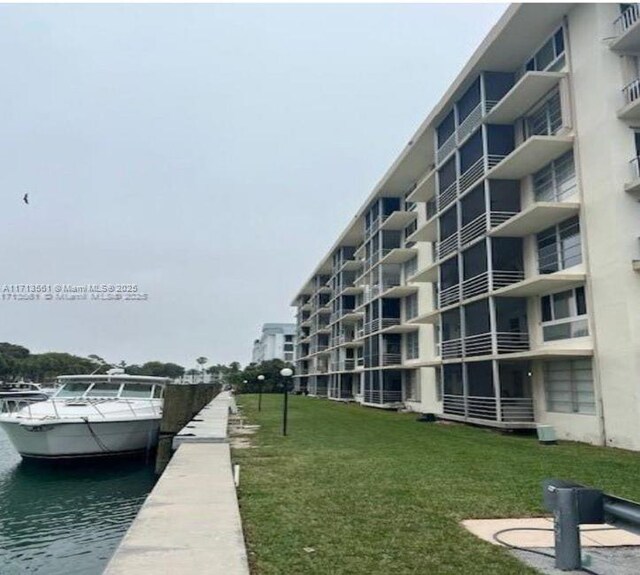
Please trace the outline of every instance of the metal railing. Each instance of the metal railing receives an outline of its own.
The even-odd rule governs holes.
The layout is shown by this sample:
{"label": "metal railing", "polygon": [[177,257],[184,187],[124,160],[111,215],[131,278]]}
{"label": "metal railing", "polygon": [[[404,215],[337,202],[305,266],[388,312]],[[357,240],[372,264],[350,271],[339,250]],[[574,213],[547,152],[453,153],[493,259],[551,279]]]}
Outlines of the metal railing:
{"label": "metal railing", "polygon": [[402,391],[376,390],[369,390],[365,389],[364,394],[364,401],[367,403],[377,404],[396,403],[402,401]]}
{"label": "metal railing", "polygon": [[459,187],[460,193],[464,192],[474,184],[484,175],[485,167],[484,157],[481,156],[459,177]]}
{"label": "metal railing", "polygon": [[459,125],[456,133],[458,142],[459,143],[467,136],[473,132],[480,124],[482,120],[483,105],[481,100],[476,106]]}
{"label": "metal railing", "polygon": [[402,353],[383,353],[381,359],[381,365],[385,366],[396,365],[400,365],[402,362]]}
{"label": "metal railing", "polygon": [[438,149],[436,153],[436,160],[439,165],[455,148],[456,146],[456,132],[454,131],[445,141]]}
{"label": "metal railing", "polygon": [[460,299],[460,294],[461,292],[459,284],[444,289],[440,292],[438,296],[438,301],[439,307],[443,307],[449,305],[457,303]]}
{"label": "metal railing", "polygon": [[379,318],[372,320],[364,325],[364,333],[369,334],[374,333],[393,326],[400,324],[400,318],[399,317],[395,318]]}
{"label": "metal railing", "polygon": [[436,243],[436,253],[437,259],[442,259],[451,253],[455,252],[458,248],[458,231],[449,236],[445,239]]}
{"label": "metal railing", "polygon": [[496,334],[498,353],[511,353],[521,351],[525,351],[529,349],[529,334],[525,332],[497,332]]}
{"label": "metal railing", "polygon": [[455,200],[457,196],[457,181],[454,180],[451,184],[448,185],[445,189],[438,193],[438,206],[439,212],[443,210]]}
{"label": "metal railing", "polygon": [[492,336],[491,332],[486,332],[484,333],[471,335],[464,338],[464,355],[467,356],[490,355],[492,352]]}
{"label": "metal railing", "polygon": [[460,230],[460,242],[462,247],[487,232],[487,223],[486,212],[484,212],[463,226]]}
{"label": "metal railing", "polygon": [[630,165],[632,170],[632,176],[634,180],[640,178],[640,157],[636,156],[630,161]]}
{"label": "metal railing", "polygon": [[634,3],[627,8],[615,19],[613,24],[616,35],[621,35],[637,22],[640,17],[640,7]]}
{"label": "metal railing", "polygon": [[463,344],[462,343],[462,338],[452,339],[453,340],[442,341],[440,345],[443,360],[446,359],[462,357]]}
{"label": "metal railing", "polygon": [[569,571],[582,570],[582,559],[580,529],[581,524],[606,524],[636,533],[640,532],[640,503],[608,494],[598,489],[591,488],[572,482],[555,479],[547,479],[542,483],[544,504],[548,511],[552,511],[554,516],[554,527],[549,530],[554,532],[555,566],[558,570]]}
{"label": "metal railing", "polygon": [[487,157],[487,169],[490,169],[494,167],[500,163],[506,156],[507,155],[501,154],[488,154]]}
{"label": "metal railing", "polygon": [[479,396],[443,394],[443,413],[470,418],[509,423],[530,423],[534,421],[533,398],[513,398],[489,396]]}
{"label": "metal railing", "polygon": [[640,97],[640,79],[635,79],[624,87],[622,90],[626,104],[630,104],[636,100]]}

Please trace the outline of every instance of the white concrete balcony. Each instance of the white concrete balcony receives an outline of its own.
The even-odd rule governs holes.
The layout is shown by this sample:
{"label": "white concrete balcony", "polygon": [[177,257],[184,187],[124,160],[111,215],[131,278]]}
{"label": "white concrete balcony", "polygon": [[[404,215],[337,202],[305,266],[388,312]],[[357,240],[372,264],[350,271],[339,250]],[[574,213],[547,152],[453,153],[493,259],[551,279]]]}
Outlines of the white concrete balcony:
{"label": "white concrete balcony", "polygon": [[635,79],[622,89],[625,104],[617,113],[618,118],[627,121],[636,121],[640,120],[640,79]]}
{"label": "white concrete balcony", "polygon": [[439,266],[438,262],[434,262],[420,269],[414,274],[408,278],[407,277],[407,282],[412,283],[436,283],[438,280],[438,270]]}
{"label": "white concrete balcony", "polygon": [[549,136],[537,135],[529,138],[519,145],[516,149],[496,163],[487,173],[487,177],[491,179],[509,179],[518,180],[537,171],[570,150],[573,146],[573,136],[567,135],[553,135]]}
{"label": "white concrete balcony", "polygon": [[383,216],[383,219],[379,229],[381,230],[396,231],[403,230],[406,226],[417,218],[417,212],[410,210],[405,211],[396,211],[387,216]]}
{"label": "white concrete balcony", "polygon": [[433,167],[417,184],[414,190],[407,196],[406,200],[410,202],[426,202],[435,197],[436,189],[435,183],[436,181],[436,171]]}
{"label": "white concrete balcony", "polygon": [[417,292],[419,288],[414,285],[397,285],[390,287],[386,288],[381,294],[382,298],[397,299],[402,298]]}
{"label": "white concrete balcony", "polygon": [[436,215],[428,220],[407,238],[407,242],[437,242],[438,226],[438,219]]}
{"label": "white concrete balcony", "polygon": [[523,280],[494,291],[492,295],[500,297],[527,297],[543,295],[567,290],[584,285],[586,278],[586,274],[582,272],[559,271],[551,274],[540,274]]}
{"label": "white concrete balcony", "polygon": [[509,91],[491,110],[485,118],[485,123],[494,124],[513,124],[516,120],[524,115],[552,89],[556,86],[565,75],[564,73],[539,71],[529,71],[523,75]]}
{"label": "white concrete balcony", "polygon": [[418,251],[417,248],[392,248],[388,249],[386,248],[381,250],[381,259],[377,262],[382,265],[387,264],[401,264],[406,262],[416,256]]}
{"label": "white concrete balcony", "polygon": [[575,202],[536,202],[523,211],[513,214],[502,223],[491,230],[488,235],[499,237],[523,237],[537,233],[547,228],[563,221],[579,212],[580,204]]}
{"label": "white concrete balcony", "polygon": [[636,4],[632,4],[616,18],[613,23],[615,38],[610,44],[610,48],[615,51],[625,53],[632,53],[640,51],[640,7]]}

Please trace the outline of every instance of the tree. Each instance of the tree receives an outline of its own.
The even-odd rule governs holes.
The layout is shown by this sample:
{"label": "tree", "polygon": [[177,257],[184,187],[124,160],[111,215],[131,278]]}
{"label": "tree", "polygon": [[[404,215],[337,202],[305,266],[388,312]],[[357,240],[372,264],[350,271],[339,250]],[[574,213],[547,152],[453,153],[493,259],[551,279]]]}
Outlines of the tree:
{"label": "tree", "polygon": [[204,365],[208,362],[208,358],[204,357],[205,356],[201,356],[196,359],[196,361],[200,367],[202,377],[202,381],[204,384]]}

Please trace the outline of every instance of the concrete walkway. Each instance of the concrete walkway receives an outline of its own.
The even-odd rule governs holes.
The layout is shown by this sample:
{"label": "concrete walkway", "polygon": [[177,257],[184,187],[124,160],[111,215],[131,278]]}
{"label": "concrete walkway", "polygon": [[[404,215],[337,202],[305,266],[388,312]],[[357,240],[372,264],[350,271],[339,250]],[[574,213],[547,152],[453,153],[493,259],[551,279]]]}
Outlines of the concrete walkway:
{"label": "concrete walkway", "polygon": [[[196,427],[187,427],[189,435],[185,435],[172,459],[144,504],[106,569],[103,575],[185,575],[189,574],[224,575],[249,575],[249,570],[232,470],[226,425],[230,408],[236,409],[231,394],[227,393],[216,397],[195,419],[203,419]],[[223,420],[225,433],[220,434]]]}

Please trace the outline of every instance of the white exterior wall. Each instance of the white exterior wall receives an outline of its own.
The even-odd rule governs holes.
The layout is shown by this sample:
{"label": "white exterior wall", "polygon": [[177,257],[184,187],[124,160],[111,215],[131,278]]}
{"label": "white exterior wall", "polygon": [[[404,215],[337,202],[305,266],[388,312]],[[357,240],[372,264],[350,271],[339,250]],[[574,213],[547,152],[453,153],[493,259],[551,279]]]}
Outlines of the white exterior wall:
{"label": "white exterior wall", "polygon": [[609,49],[604,39],[612,36],[612,24],[618,13],[618,4],[581,4],[571,11],[568,18],[572,72],[572,94],[577,134],[576,157],[582,200],[581,219],[586,255],[588,304],[595,347],[594,370],[596,390],[600,387],[605,440],[608,445],[640,450],[640,278],[632,268],[632,260],[638,258],[638,237],[640,233],[640,204],[624,192],[624,184],[632,180],[629,161],[636,155],[632,131],[627,123],[618,119],[615,112],[623,106],[622,89],[628,81],[624,76],[624,58]]}

